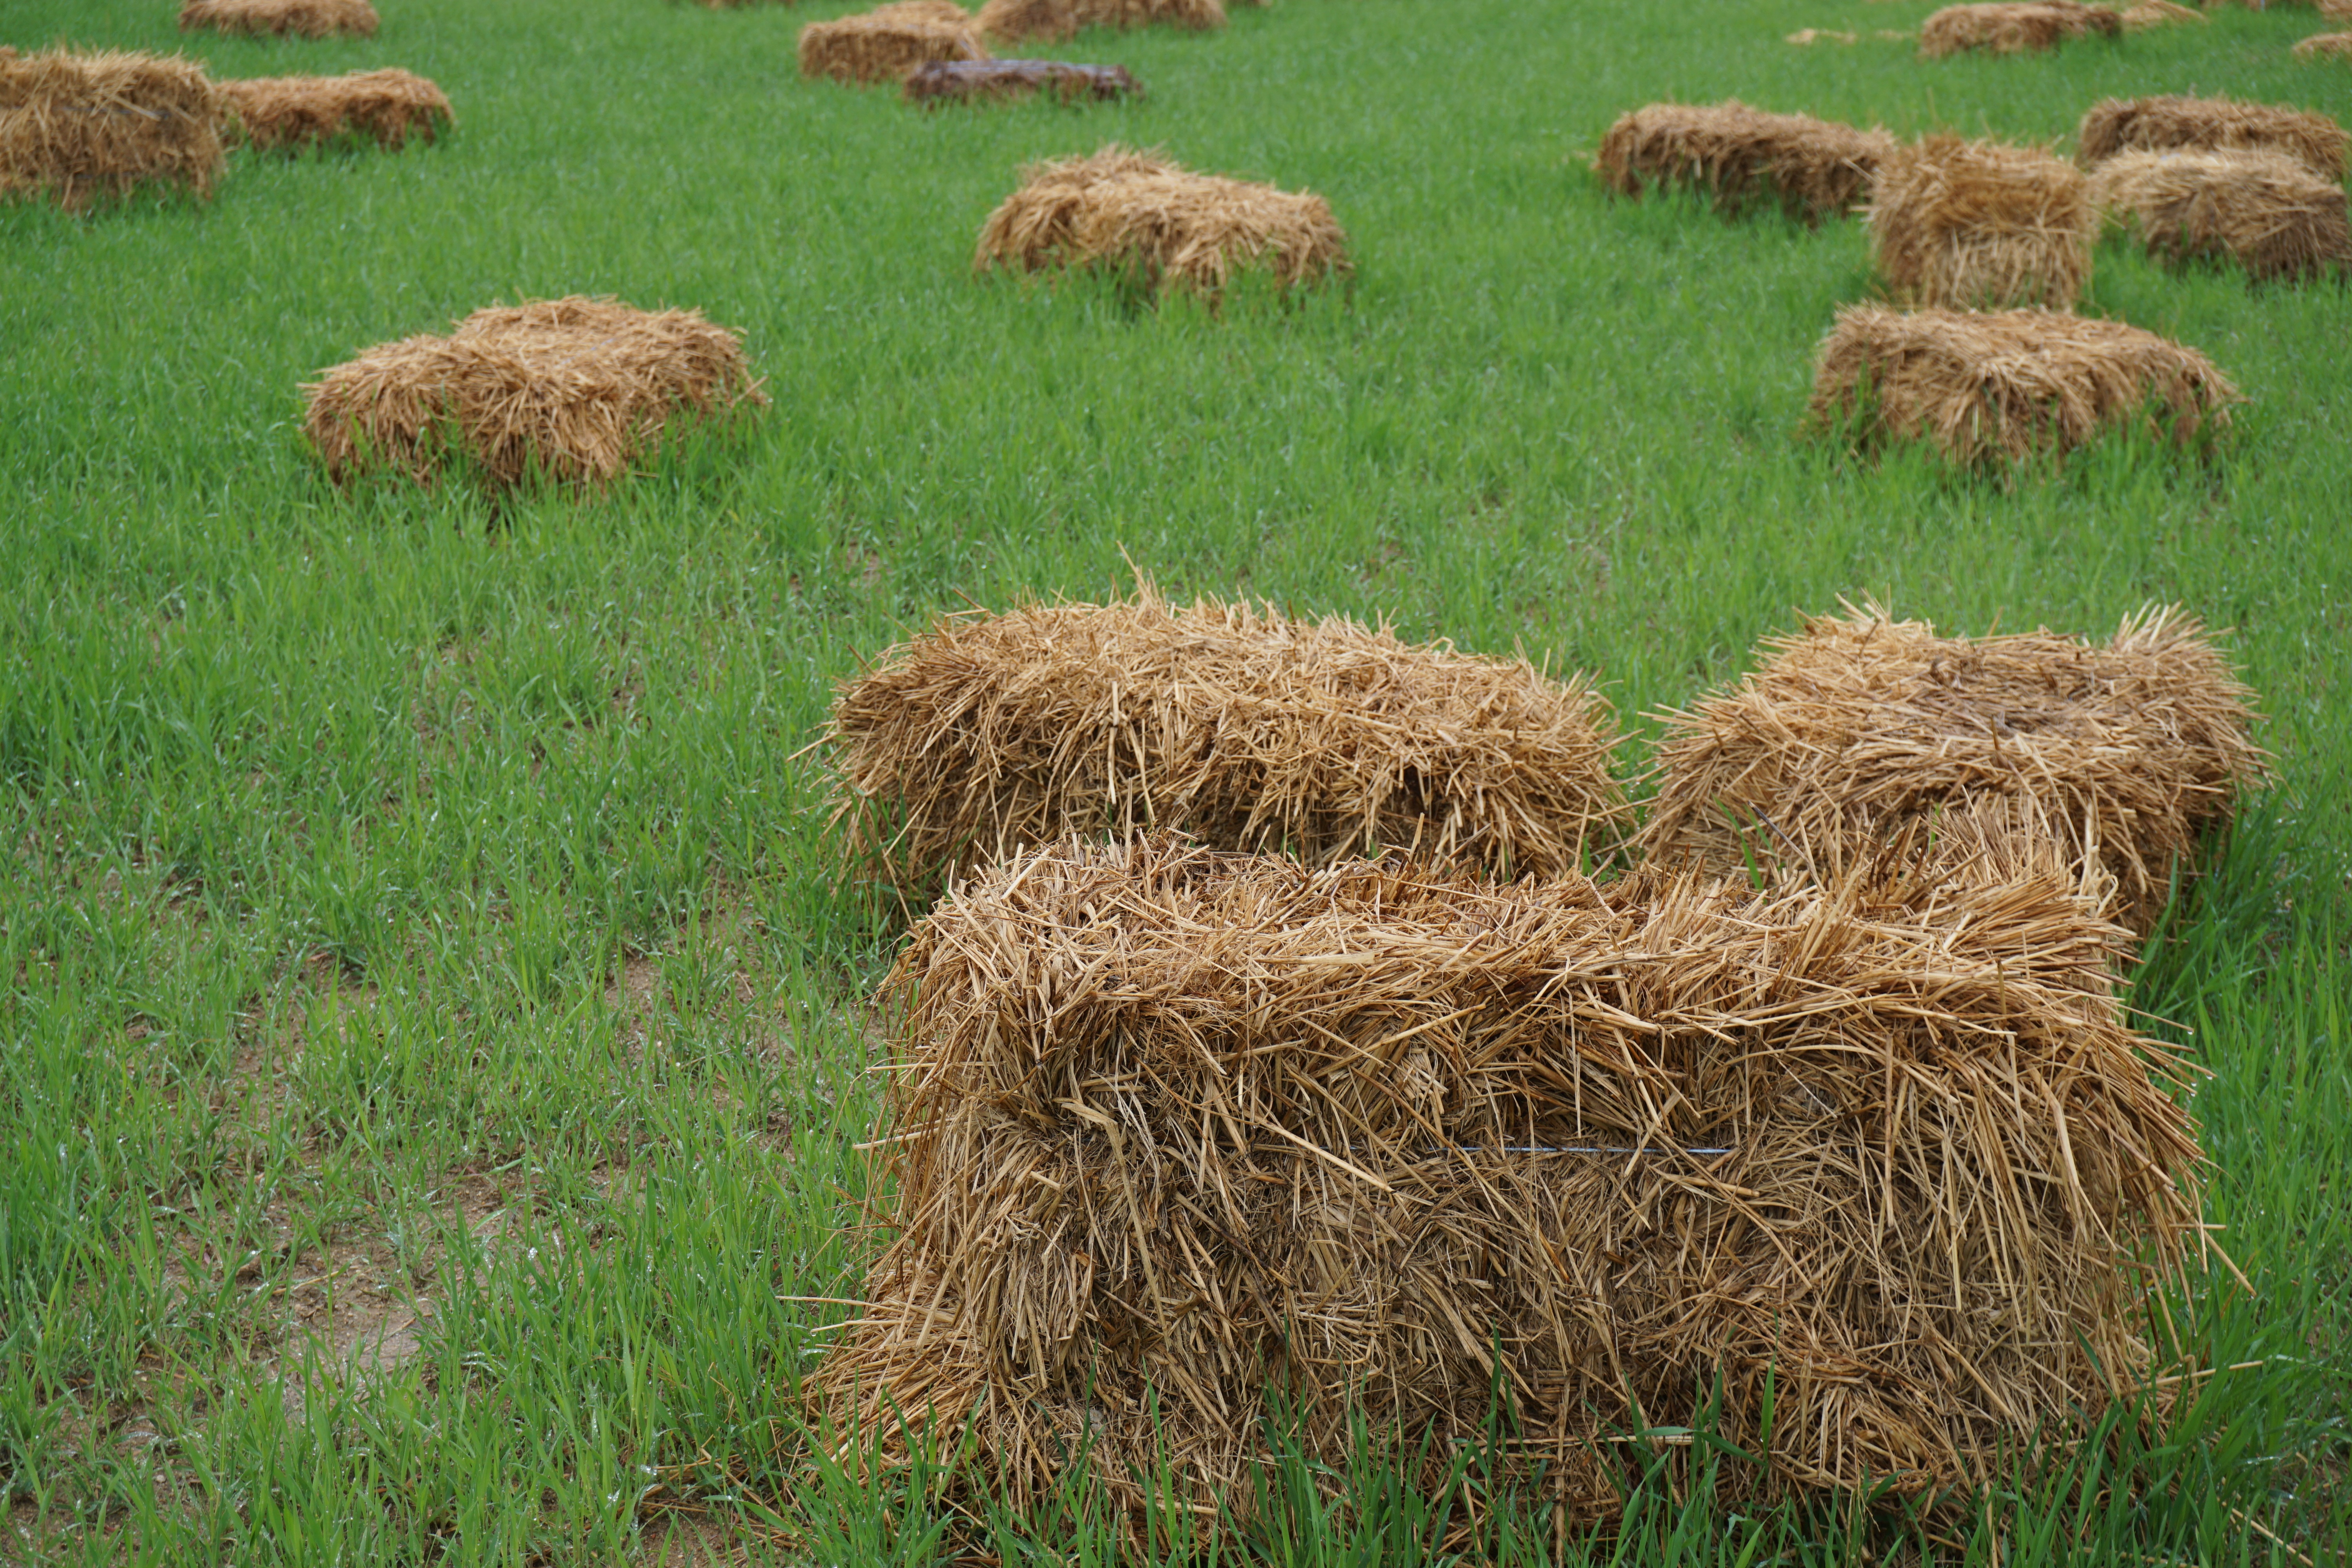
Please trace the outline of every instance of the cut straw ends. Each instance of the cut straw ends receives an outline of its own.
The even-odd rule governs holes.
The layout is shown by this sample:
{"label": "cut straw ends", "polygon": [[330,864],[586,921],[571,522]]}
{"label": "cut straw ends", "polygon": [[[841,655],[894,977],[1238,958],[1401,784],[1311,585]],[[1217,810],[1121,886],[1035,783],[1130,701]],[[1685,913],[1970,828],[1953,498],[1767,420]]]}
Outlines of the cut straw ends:
{"label": "cut straw ends", "polygon": [[224,164],[222,96],[200,65],[181,58],[111,50],[84,54],[58,49],[26,54],[0,46],[0,195],[46,193],[68,208],[80,208],[99,195],[121,195],[145,184],[176,184],[202,196],[209,194]]}

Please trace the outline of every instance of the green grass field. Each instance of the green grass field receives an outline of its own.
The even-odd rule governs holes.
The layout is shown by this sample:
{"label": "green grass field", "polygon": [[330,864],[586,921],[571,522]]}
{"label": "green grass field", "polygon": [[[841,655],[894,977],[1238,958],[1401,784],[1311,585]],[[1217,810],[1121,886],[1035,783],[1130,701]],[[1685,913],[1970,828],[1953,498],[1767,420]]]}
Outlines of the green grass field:
{"label": "green grass field", "polygon": [[[2111,237],[2083,305],[2202,348],[2250,400],[2212,463],[2120,439],[2005,484],[1900,453],[1864,466],[1798,436],[1815,342],[1873,284],[1858,224],[1722,223],[1689,201],[1608,202],[1582,163],[1619,111],[1669,98],[2050,141],[2100,96],[2199,89],[2352,114],[2352,70],[2288,57],[2316,15],[2283,6],[2028,59],[1922,62],[1870,29],[1916,26],[1928,0],[1739,0],[1677,9],[1517,0],[1279,0],[1216,35],[1087,35],[1069,53],[1129,65],[1150,89],[1138,105],[938,112],[794,75],[795,31],[842,0],[716,13],[657,0],[387,0],[374,41],[184,39],[168,0],[7,0],[0,43],[185,49],[225,76],[404,66],[437,79],[462,116],[451,140],[400,155],[237,156],[214,200],[0,207],[0,1561],[266,1563],[934,1561],[946,1537],[925,1479],[874,1490],[804,1465],[790,1390],[842,1310],[785,1300],[856,1294],[854,1219],[875,1103],[860,1002],[890,956],[890,931],[835,879],[812,741],[837,678],[940,610],[1124,590],[1132,563],[1173,592],[1244,593],[1595,671],[1632,725],[1738,671],[1756,638],[1864,593],[1951,629],[2106,630],[2147,600],[2179,601],[2221,626],[2261,699],[2279,773],[2134,984],[2152,1029],[2194,1041],[2218,1233],[2256,1291],[2219,1272],[2180,1315],[2214,1364],[2166,1433],[1982,1499],[1972,1523],[1899,1544],[1969,1562],[2339,1562],[2350,1535],[2352,1164],[2352,320],[2341,285],[2254,290],[2226,271],[2167,272]],[[698,308],[742,331],[774,403],[740,446],[684,453],[603,499],[331,489],[301,443],[299,383],[362,349],[500,301],[574,292]],[[1327,196],[1353,238],[1354,285],[1303,302],[1138,310],[1112,288],[974,279],[972,239],[1024,162],[1117,141]],[[1854,1562],[1891,1539],[1853,1507],[1744,1519],[1661,1483],[1571,1561]],[[1297,1473],[1243,1546],[1267,1563],[1415,1562],[1444,1529],[1367,1457],[1352,1517],[1327,1524]],[[964,1538],[1002,1563],[1109,1561],[1113,1540],[1076,1495],[1065,1513],[986,1519]],[[1475,1550],[1507,1563],[1549,1563],[1562,1542],[1534,1506],[1497,1510]],[[1801,26],[1861,29],[1858,46],[1784,47]]]}

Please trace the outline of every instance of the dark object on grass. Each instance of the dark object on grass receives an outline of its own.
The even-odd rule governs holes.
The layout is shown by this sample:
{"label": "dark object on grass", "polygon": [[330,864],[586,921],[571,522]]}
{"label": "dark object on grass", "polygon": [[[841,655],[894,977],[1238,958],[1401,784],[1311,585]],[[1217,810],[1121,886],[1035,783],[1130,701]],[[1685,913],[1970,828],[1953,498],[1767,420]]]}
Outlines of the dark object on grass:
{"label": "dark object on grass", "polygon": [[217,85],[233,115],[233,129],[256,148],[294,150],[347,137],[368,141],[389,150],[400,150],[413,134],[428,142],[456,120],[447,98],[434,82],[402,69],[386,68],[333,77],[304,76],[225,80]]}
{"label": "dark object on grass", "polygon": [[181,58],[114,51],[79,54],[58,49],[26,54],[0,46],[0,196],[47,193],[68,209],[79,209],[99,195],[119,195],[147,183],[180,185],[200,195],[208,195],[224,163],[222,96],[199,65]]}
{"label": "dark object on grass", "polygon": [[1087,65],[1046,60],[1007,59],[979,61],[934,61],[919,67],[907,77],[905,93],[909,101],[934,103],[949,101],[971,102],[1026,98],[1044,90],[1062,103],[1111,100],[1140,94],[1139,85],[1124,67]]}
{"label": "dark object on grass", "polygon": [[1730,100],[1711,107],[1654,103],[1620,116],[1605,135],[1591,166],[1612,192],[1638,198],[1646,184],[1688,184],[1709,193],[1718,209],[1729,215],[1765,201],[1778,200],[1790,215],[1811,224],[1849,212],[1861,199],[1881,159],[1895,149],[1895,139],[1881,129],[1864,130],[1804,115],[1769,113]]}

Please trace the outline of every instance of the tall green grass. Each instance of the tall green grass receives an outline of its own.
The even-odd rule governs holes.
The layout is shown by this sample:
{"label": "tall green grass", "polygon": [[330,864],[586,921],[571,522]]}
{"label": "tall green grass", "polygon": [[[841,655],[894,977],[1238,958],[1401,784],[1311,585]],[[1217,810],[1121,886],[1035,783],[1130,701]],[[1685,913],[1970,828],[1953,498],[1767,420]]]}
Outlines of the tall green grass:
{"label": "tall green grass", "polygon": [[[54,1562],[609,1562],[706,1530],[782,1561],[933,1561],[949,1535],[934,1476],[876,1489],[802,1463],[792,1391],[839,1310],[786,1298],[854,1295],[871,1087],[862,994],[889,954],[887,924],[835,880],[812,740],[835,679],[939,609],[1123,589],[1132,563],[1175,592],[1245,593],[1597,671],[1633,727],[1738,669],[1757,637],[1864,592],[1952,627],[2103,630],[2147,599],[2177,599],[2222,626],[2267,711],[2280,770],[2134,984],[2151,1027],[2195,1043],[2217,1234],[2253,1290],[2221,1268],[2178,1321],[2215,1364],[2171,1424],[1984,1500],[1977,1524],[1912,1544],[1970,1561],[2265,1561],[2336,1550],[2346,1533],[2347,1044],[2352,501],[2342,289],[2252,289],[2226,271],[2166,272],[2111,239],[2085,304],[2206,350],[2250,395],[2235,437],[2210,465],[2120,440],[2005,486],[1900,453],[1864,466],[1796,437],[1815,342],[1871,281],[1857,226],[1719,222],[1689,201],[1607,202],[1580,163],[1618,111],[1673,97],[2048,140],[2100,95],[2198,89],[2352,112],[2352,76],[2287,58],[2308,13],[2253,13],[2037,59],[1920,64],[1895,44],[1785,48],[1791,27],[1916,26],[1926,0],[1630,10],[1506,0],[1281,0],[1216,36],[1088,36],[1073,51],[1130,65],[1151,89],[1139,104],[935,113],[793,75],[793,31],[841,3],[715,12],[653,0],[390,0],[375,41],[184,40],[150,0],[11,0],[0,42],[188,48],[228,76],[402,64],[442,83],[463,121],[446,143],[400,155],[240,156],[211,204],[145,195],[89,215],[0,207],[0,1553]],[[577,291],[695,307],[742,330],[775,403],[742,447],[682,456],[604,498],[331,489],[302,448],[299,383],[365,346],[512,299]],[[1022,163],[1115,140],[1328,195],[1355,242],[1353,288],[1298,302],[1140,310],[1112,288],[973,279],[971,244]],[[1270,1563],[1416,1562],[1468,1545],[1501,1563],[1853,1561],[1906,1539],[1853,1509],[1744,1518],[1663,1471],[1612,1535],[1556,1534],[1548,1510],[1463,1456],[1459,1489],[1415,1493],[1371,1437],[1349,1476],[1272,1469],[1270,1506],[1222,1538]],[[1109,1561],[1115,1539],[1081,1488],[1055,1510],[962,1519],[962,1538],[1004,1561]]]}

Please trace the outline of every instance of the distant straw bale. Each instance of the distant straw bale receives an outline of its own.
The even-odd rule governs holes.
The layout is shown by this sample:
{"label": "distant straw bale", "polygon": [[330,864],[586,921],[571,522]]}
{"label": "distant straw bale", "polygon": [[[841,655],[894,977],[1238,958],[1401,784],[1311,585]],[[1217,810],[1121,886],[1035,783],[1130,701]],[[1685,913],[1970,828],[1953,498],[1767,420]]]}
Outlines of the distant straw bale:
{"label": "distant straw bale", "polygon": [[1017,1507],[1057,1493],[1076,1452],[1132,1521],[1164,1455],[1175,1508],[1244,1510],[1267,1447],[1268,1388],[1292,1401],[1308,1457],[1344,1468],[1353,1409],[1428,1460],[1427,1485],[1502,1402],[1516,1459],[1542,1465],[1572,1518],[1606,1517],[1643,1468],[1684,1458],[1622,1435],[1699,1425],[1761,1465],[1702,1463],[1719,1503],[1883,1484],[1913,1497],[2013,1475],[2021,1450],[2064,1438],[2149,1378],[2159,1352],[2141,1337],[2200,1245],[2196,1130],[2171,1089],[2187,1071],[2170,1049],[2124,1026],[2106,973],[2118,939],[2044,857],[1961,877],[1890,858],[1822,888],[1764,891],[1688,873],[1498,885],[1394,865],[1307,868],[1151,839],[1032,851],[979,875],[918,927],[884,991],[894,1027],[888,1128],[868,1190],[897,1194],[861,1309],[809,1385],[848,1466],[905,1460],[907,1423],[972,1424],[973,1490]]}
{"label": "distant straw bale", "polygon": [[184,0],[177,22],[182,30],[206,28],[230,34],[294,34],[312,39],[340,35],[373,37],[379,28],[379,16],[369,0]]}
{"label": "distant straw bale", "polygon": [[2089,277],[2099,219],[2082,174],[2067,162],[2036,150],[1939,133],[1892,148],[1882,156],[1871,184],[1867,223],[1879,273],[1896,301],[1962,309],[2034,304],[2068,309]]}
{"label": "distant straw bale", "polygon": [[1766,640],[1760,668],[1685,711],[1670,712],[1658,756],[1659,793],[1640,842],[1654,861],[1694,856],[1725,869],[1754,861],[1801,871],[1848,862],[1892,833],[1981,802],[2017,802],[2021,827],[2044,835],[2077,871],[2111,877],[2117,900],[2113,919],[2144,935],[2162,911],[2174,877],[2192,877],[2200,832],[2231,820],[2238,793],[2264,778],[2265,754],[2252,742],[2250,696],[2198,622],[2173,607],[2132,615],[2104,646],[2042,631],[1975,639],[1940,636],[1927,623],[1895,621],[1874,605],[1842,617],[1811,617],[1799,634]]}
{"label": "distant straw bale", "polygon": [[2123,27],[2127,32],[2142,32],[2159,27],[2189,23],[2206,24],[2209,19],[2199,11],[2170,0],[2140,0],[2120,11]]}
{"label": "distant straw bale", "polygon": [[305,76],[234,79],[218,84],[237,132],[255,148],[293,150],[346,138],[373,142],[390,150],[403,149],[412,133],[429,143],[456,119],[446,95],[431,80],[399,68],[384,68],[334,77]]}
{"label": "distant straw bale", "polygon": [[390,469],[428,484],[452,464],[468,466],[488,485],[512,486],[534,472],[553,480],[599,485],[617,478],[688,424],[723,419],[768,402],[750,371],[736,335],[691,310],[641,311],[611,300],[574,297],[476,310],[446,336],[417,336],[375,347],[310,384],[306,433],[337,483]]}
{"label": "distant straw bale", "polygon": [[1215,303],[1237,269],[1262,265],[1284,290],[1350,271],[1345,236],[1322,196],[1218,176],[1196,174],[1158,156],[1111,144],[1088,156],[1025,166],[1022,184],[989,217],[980,236],[973,269],[1016,266],[1031,272],[1083,266],[1130,276],[1150,288],[1195,291]]}
{"label": "distant straw bale", "polygon": [[1718,210],[1730,214],[1777,199],[1790,215],[1811,223],[1849,211],[1862,196],[1881,160],[1896,147],[1894,138],[1876,126],[1867,131],[1801,114],[1775,114],[1752,109],[1734,100],[1714,106],[1652,104],[1622,115],[1606,132],[1591,165],[1610,190],[1638,198],[1646,184],[1690,185],[1709,192]]}
{"label": "distant straw bale", "polygon": [[2295,58],[2309,60],[2330,59],[2352,59],[2352,31],[2311,36],[2294,46],[2293,52]]}
{"label": "distant straw bale", "polygon": [[0,197],[47,193],[67,208],[79,209],[98,195],[120,195],[145,184],[173,184],[208,195],[224,164],[222,98],[201,67],[182,58],[110,50],[80,55],[58,49],[26,54],[0,46]]}
{"label": "distant straw bale", "polygon": [[1060,103],[1114,100],[1139,95],[1141,89],[1125,67],[1087,65],[1054,61],[1016,59],[980,61],[939,61],[919,67],[906,79],[905,95],[909,101],[929,103],[995,101],[1027,98],[1044,90]]}
{"label": "distant straw bale", "polygon": [[2016,462],[2035,452],[2065,452],[2111,432],[2137,430],[2187,444],[2208,441],[2229,422],[2229,405],[2239,399],[2233,384],[2203,354],[2125,323],[2040,310],[1982,313],[1929,310],[1907,312],[1866,305],[1842,308],[1821,350],[1809,417],[1817,429],[1849,424],[1854,441],[1867,447],[1889,439],[1928,439],[1956,463]]}
{"label": "distant straw bale", "polygon": [[2352,135],[2329,115],[2276,105],[2243,102],[2223,97],[2203,98],[2170,95],[2130,100],[2105,99],[2084,113],[2078,128],[2078,157],[2089,165],[2127,152],[2252,150],[2280,152],[2295,157],[2332,181],[2343,181]]}
{"label": "distant straw bale", "polygon": [[2000,3],[1954,5],[1931,14],[1920,28],[1919,56],[1932,59],[1970,50],[2003,54],[2046,50],[2066,41],[2096,34],[2116,37],[2125,28],[2122,15],[2105,6],[2079,4],[2074,0],[2003,0]]}
{"label": "distant straw bale", "polygon": [[1827,42],[1848,46],[1855,45],[1859,40],[1856,32],[1806,27],[1785,36],[1784,42],[1794,46],[1808,47],[1819,42]]}
{"label": "distant straw bale", "polygon": [[1033,39],[1061,41],[1087,27],[1130,28],[1159,25],[1202,31],[1223,26],[1227,19],[1223,0],[988,0],[978,15],[978,29],[989,38],[1008,42]]}
{"label": "distant straw bale", "polygon": [[1503,877],[1556,875],[1610,851],[1630,828],[1629,806],[1607,763],[1618,736],[1609,706],[1580,678],[1549,679],[1525,661],[1461,655],[1445,644],[1416,645],[1341,617],[1299,622],[1245,603],[1172,605],[1145,584],[1132,603],[1026,606],[1003,615],[949,616],[842,689],[829,727],[836,818],[847,852],[919,900],[978,862],[1074,833],[1157,826],[1182,830],[1217,847],[1291,853],[1316,864],[1386,847]]}
{"label": "distant straw bale", "polygon": [[869,12],[805,26],[798,37],[798,62],[801,74],[861,84],[903,81],[914,69],[934,61],[984,60],[990,58],[969,16],[950,0],[898,0]]}
{"label": "distant straw bale", "polygon": [[2256,280],[2305,277],[2352,266],[2352,229],[2348,229],[2344,186],[2320,175],[2299,159],[2280,152],[2231,150],[2215,152],[2127,153],[2101,163],[2091,173],[2093,200],[2113,219],[2135,221],[2149,253],[2173,259],[2232,258]]}

